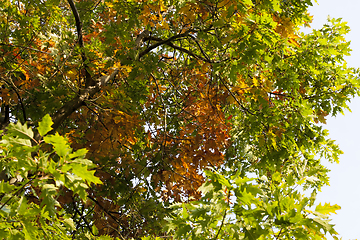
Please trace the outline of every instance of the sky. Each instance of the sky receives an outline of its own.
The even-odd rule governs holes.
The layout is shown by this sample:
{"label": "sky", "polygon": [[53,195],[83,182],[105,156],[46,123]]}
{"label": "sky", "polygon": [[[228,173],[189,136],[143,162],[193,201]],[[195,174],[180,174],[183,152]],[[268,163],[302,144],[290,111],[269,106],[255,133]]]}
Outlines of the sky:
{"label": "sky", "polygon": [[[322,191],[318,194],[318,198],[317,202],[336,204],[341,205],[341,210],[335,215],[330,216],[333,220],[330,222],[336,225],[335,229],[344,240],[360,239],[360,151],[360,143],[359,139],[360,133],[360,96],[352,100],[350,104],[351,112],[345,110],[345,115],[340,115],[333,117],[327,119],[327,124],[323,127],[329,130],[331,139],[335,140],[340,147],[344,154],[340,156],[340,164],[332,164],[324,163],[327,167],[331,169],[330,175],[330,186],[324,187]],[[320,29],[327,21],[328,15],[332,18],[341,18],[351,28],[351,32],[346,35],[346,39],[352,42],[350,46],[353,50],[350,57],[345,57],[349,67],[360,68],[360,0],[318,0],[312,4],[315,6],[309,8],[310,15],[313,15],[313,22],[310,26],[314,29]],[[327,238],[332,240],[332,237]]]}

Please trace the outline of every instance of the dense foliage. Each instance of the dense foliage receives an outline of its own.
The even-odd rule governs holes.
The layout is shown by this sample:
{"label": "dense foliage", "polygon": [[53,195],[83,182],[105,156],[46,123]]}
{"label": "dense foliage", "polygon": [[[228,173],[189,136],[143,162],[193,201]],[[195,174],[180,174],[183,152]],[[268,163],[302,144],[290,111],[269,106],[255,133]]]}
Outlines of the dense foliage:
{"label": "dense foliage", "polygon": [[322,186],[329,184],[328,172],[319,159],[337,163],[341,152],[324,128],[327,116],[342,113],[350,99],[359,93],[359,71],[346,66],[344,56],[350,54],[349,43],[343,37],[350,29],[339,20],[331,20],[321,29],[306,35],[300,32],[300,27],[309,26],[312,20],[306,9],[312,4],[310,0],[113,0],[96,1],[22,0],[18,1],[0,0],[0,37],[1,127],[2,131],[0,169],[0,239],[151,239],[157,237],[175,239],[325,239],[326,232],[336,238],[337,234],[328,217],[341,207],[327,203],[315,204],[316,195]]}

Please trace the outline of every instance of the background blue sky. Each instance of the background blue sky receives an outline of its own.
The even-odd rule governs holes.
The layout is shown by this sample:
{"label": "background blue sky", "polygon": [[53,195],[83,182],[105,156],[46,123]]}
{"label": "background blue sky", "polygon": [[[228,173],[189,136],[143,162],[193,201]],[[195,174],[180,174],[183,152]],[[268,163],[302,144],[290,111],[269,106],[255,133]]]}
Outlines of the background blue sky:
{"label": "background blue sky", "polygon": [[[344,240],[353,239],[360,239],[360,141],[358,140],[360,135],[360,99],[359,97],[352,100],[350,106],[352,112],[345,111],[345,115],[339,115],[328,119],[327,123],[324,127],[330,131],[330,138],[334,139],[344,152],[340,157],[340,164],[331,164],[323,163],[332,170],[330,174],[330,187],[324,187],[322,192],[318,196],[318,202],[322,203],[327,202],[340,205],[342,208],[337,215],[332,215],[333,222],[336,226],[336,229]],[[346,58],[348,66],[360,68],[360,0],[318,0],[309,10],[310,14],[314,17],[311,27],[317,29],[321,28],[327,21],[327,17],[336,18],[341,18],[350,25],[351,31],[346,37],[346,39],[352,41],[350,46],[353,50],[351,56]],[[332,237],[327,238],[332,240]]]}

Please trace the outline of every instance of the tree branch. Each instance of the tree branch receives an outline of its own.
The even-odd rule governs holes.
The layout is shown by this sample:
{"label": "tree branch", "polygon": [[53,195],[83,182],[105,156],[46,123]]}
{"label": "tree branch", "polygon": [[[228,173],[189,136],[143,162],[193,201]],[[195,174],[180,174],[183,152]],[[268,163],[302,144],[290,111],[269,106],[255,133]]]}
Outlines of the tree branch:
{"label": "tree branch", "polygon": [[[73,201],[73,206],[76,214],[77,213],[79,216],[79,220],[77,221],[77,225],[76,229],[77,228],[81,225],[80,221],[83,220],[85,224],[88,229],[88,230],[91,234],[91,235],[95,236],[95,234],[94,234],[90,225],[86,218],[83,214],[83,210],[82,212],[82,214],[79,210],[76,205],[76,200],[75,202],[74,196],[72,197]],[[75,232],[76,234],[76,230],[73,231],[73,237]]]}
{"label": "tree branch", "polygon": [[[222,228],[224,224],[225,219],[227,214],[227,210],[226,208],[222,219],[221,224],[218,229],[218,231],[214,239],[216,239],[214,240],[218,239],[218,237]],[[230,197],[230,189],[228,192],[227,198],[229,199]]]}
{"label": "tree branch", "polygon": [[214,63],[214,62],[210,60],[196,54],[189,50],[176,45],[172,43],[167,43],[165,44],[175,49],[188,54],[189,55],[199,60],[201,60],[208,63]]}
{"label": "tree branch", "polygon": [[96,81],[95,85],[91,86],[90,86],[84,90],[81,94],[75,97],[74,99],[67,103],[56,112],[52,118],[52,119],[54,123],[52,126],[54,131],[59,127],[62,122],[76,110],[83,105],[85,101],[90,99],[104,86],[110,81],[115,78],[115,77],[119,71],[120,70],[116,69],[111,74],[107,76],[103,76]]}
{"label": "tree branch", "polygon": [[154,37],[149,37],[145,40],[152,40],[159,41],[159,42],[152,45],[143,51],[139,54],[139,59],[143,56],[148,53],[152,50],[162,45],[167,45],[175,49],[188,54],[189,55],[197,59],[204,61],[204,62],[213,63],[212,61],[196,54],[189,50],[174,44],[171,41],[178,39],[185,36],[188,36],[187,32],[186,34],[180,34],[172,37],[168,39],[164,40]]}
{"label": "tree branch", "polygon": [[241,103],[240,102],[234,94],[229,88],[226,84],[224,80],[219,76],[218,76],[220,80],[225,87],[228,92],[235,100],[238,105],[240,106],[243,111],[248,113],[252,115],[254,115],[256,114],[252,112],[248,109]]}
{"label": "tree branch", "polygon": [[[87,197],[100,207],[111,219],[120,226],[123,227],[121,223],[120,223],[116,217],[115,217],[103,206],[94,198],[92,196],[88,195]],[[122,235],[118,232],[121,238],[124,239],[125,239]]]}
{"label": "tree branch", "polygon": [[75,19],[78,37],[78,42],[81,49],[82,49],[81,54],[82,60],[84,65],[85,75],[85,79],[86,79],[85,83],[85,87],[87,87],[93,84],[93,80],[86,63],[87,58],[84,51],[84,46],[82,28],[82,23],[78,12],[73,0],[68,0],[68,2],[70,6],[73,13]]}
{"label": "tree branch", "polygon": [[[9,79],[9,81],[8,81],[4,79],[1,79],[11,88],[12,88],[17,96],[20,103],[20,104],[22,111],[23,117],[23,121],[19,121],[23,124],[27,121],[27,117],[24,104],[23,103],[22,99],[19,93],[17,88],[12,80],[13,79]],[[9,116],[8,116],[7,120],[9,120]],[[9,113],[7,114],[9,115]],[[9,112],[9,109],[8,110]]]}
{"label": "tree branch", "polygon": [[193,36],[189,34],[188,36],[195,41],[195,42],[198,46],[201,52],[208,61],[211,62],[210,58],[209,57],[205,52],[201,46],[199,42],[196,37]]}
{"label": "tree branch", "polygon": [[20,48],[34,51],[50,55],[51,53],[43,51],[33,48],[19,45],[9,44],[4,43],[0,43],[0,45],[5,46],[16,48]]}
{"label": "tree branch", "polygon": [[[149,40],[156,41],[158,42],[150,46],[143,51],[138,54],[138,59],[135,60],[139,59],[148,53],[152,50],[162,45],[167,45],[181,52],[186,53],[191,56],[199,60],[210,63],[215,63],[208,56],[204,51],[199,43],[195,37],[189,34],[191,32],[199,32],[200,30],[197,30],[191,29],[181,34],[175,35],[167,39],[163,40],[163,39],[151,36],[146,36],[148,37],[143,38],[143,41]],[[194,40],[197,45],[200,49],[201,53],[205,56],[203,57],[199,55],[189,50],[175,44],[171,42],[173,41],[184,37],[189,37]],[[210,30],[212,26],[210,26],[210,27],[204,30],[202,30],[206,32]]]}
{"label": "tree branch", "polygon": [[172,44],[171,41],[178,40],[176,39],[182,38],[188,36],[188,31],[182,34],[175,35],[165,40],[155,37],[149,36],[144,38],[143,41],[150,40],[158,41],[158,42],[150,46],[143,51],[139,53],[139,59],[143,56],[150,52],[152,50],[162,45],[167,44],[165,45]]}
{"label": "tree branch", "polygon": [[[102,87],[106,85],[109,81],[113,80],[119,71],[120,70],[116,69],[109,75],[100,77],[101,78],[97,79],[94,85],[88,87],[70,101],[66,103],[52,116],[53,123],[52,128],[54,129],[48,133],[50,134],[54,134],[59,126],[63,123],[64,120],[80,107],[84,104],[84,102],[91,99],[96,93],[100,91]],[[34,138],[38,141],[40,137],[39,133],[36,133]]]}
{"label": "tree branch", "polygon": [[17,195],[20,191],[24,189],[27,184],[31,183],[34,179],[35,178],[31,179],[27,182],[25,183],[18,189],[13,193],[11,197],[6,200],[0,207],[0,209],[4,209],[3,208],[9,201],[13,199],[15,195]]}
{"label": "tree branch", "polygon": [[17,96],[19,100],[23,115],[24,122],[23,120],[22,124],[23,124],[27,121],[27,117],[24,105],[22,99],[20,95],[15,87],[16,86],[12,86],[13,89]]}
{"label": "tree branch", "polygon": [[84,46],[82,30],[82,22],[81,22],[79,14],[75,5],[73,1],[74,0],[68,0],[68,2],[70,6],[74,16],[76,23],[77,32],[78,36],[78,42],[80,47],[83,48]]}

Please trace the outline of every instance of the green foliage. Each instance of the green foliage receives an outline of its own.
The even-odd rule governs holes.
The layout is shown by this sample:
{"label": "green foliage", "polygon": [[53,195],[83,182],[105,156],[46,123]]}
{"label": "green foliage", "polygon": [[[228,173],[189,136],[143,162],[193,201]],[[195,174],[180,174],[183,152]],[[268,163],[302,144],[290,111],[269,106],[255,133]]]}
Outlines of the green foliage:
{"label": "green foliage", "polygon": [[39,124],[38,130],[40,135],[43,136],[48,133],[48,132],[52,130],[51,126],[53,123],[49,114],[48,114],[44,116],[43,119]]}
{"label": "green foliage", "polygon": [[[69,146],[67,140],[57,134],[44,136],[44,141],[35,144],[33,130],[25,125],[18,123],[14,124],[10,123],[5,132],[0,143],[1,154],[0,167],[10,181],[1,180],[0,187],[1,200],[0,203],[0,239],[71,239],[68,234],[76,229],[75,225],[70,215],[66,214],[57,200],[60,188],[66,188],[72,191],[74,195],[79,195],[81,199],[85,202],[87,198],[86,189],[94,184],[101,184],[100,179],[94,176],[94,170],[88,170],[94,166],[91,161],[84,159],[87,150],[81,149],[73,153]],[[38,130],[42,136],[49,132],[51,129],[52,122],[49,116],[45,116],[42,122],[40,122]],[[54,147],[54,152],[47,153],[42,149],[50,147]]]}
{"label": "green foliage", "polygon": [[[223,175],[215,172],[207,171],[208,181],[199,189],[202,193],[202,198],[198,201],[191,201],[190,203],[176,204],[172,204],[173,213],[166,226],[167,232],[174,232],[174,239],[290,239],[294,238],[299,239],[326,239],[324,234],[328,232],[336,237],[337,232],[333,229],[334,225],[329,224],[329,218],[325,215],[340,209],[340,207],[336,205],[325,204],[324,206],[318,205],[314,211],[311,210],[313,203],[311,199],[300,193],[294,185],[281,181],[281,179],[270,181],[264,176],[258,179],[254,178],[252,179],[236,175],[230,178],[230,180],[225,180]],[[311,198],[316,197],[314,193]]]}
{"label": "green foliage", "polygon": [[112,0],[96,1],[22,0],[16,1],[0,0],[0,128],[1,132],[0,185],[0,239],[164,239],[324,239],[326,233],[337,236],[329,217],[341,207],[327,203],[315,206],[316,193],[329,183],[328,170],[321,161],[338,162],[341,151],[325,130],[326,118],[344,112],[350,99],[360,93],[359,70],[347,67],[344,57],[352,51],[344,36],[350,29],[339,19],[332,19],[322,28],[305,35],[298,30],[312,21],[306,9],[313,4],[311,0]]}
{"label": "green foliage", "polygon": [[[198,189],[202,194],[201,200],[180,204],[176,203],[171,206],[173,213],[165,229],[176,239],[326,239],[326,233],[337,239],[338,235],[328,217],[341,207],[327,203],[314,206],[316,195],[323,185],[328,185],[327,169],[321,164],[320,159],[338,162],[341,151],[333,140],[327,139],[328,132],[317,123],[325,124],[327,115],[337,115],[347,108],[347,102],[354,96],[359,95],[359,70],[347,67],[343,57],[350,53],[349,42],[345,41],[344,36],[350,29],[339,20],[333,19],[321,29],[306,35],[298,33],[301,37],[297,39],[298,47],[292,47],[287,44],[273,48],[273,44],[280,44],[275,36],[267,41],[261,39],[263,47],[258,47],[244,57],[247,63],[253,63],[254,70],[249,71],[234,61],[228,69],[221,69],[219,74],[232,80],[234,85],[239,83],[239,76],[252,75],[251,80],[258,77],[259,72],[269,72],[278,78],[273,82],[274,91],[269,95],[260,94],[266,86],[263,79],[263,86],[255,91],[240,90],[242,95],[237,98],[237,103],[227,109],[230,118],[236,118],[232,122],[232,148],[227,149],[227,160],[223,166],[205,172],[207,181]],[[247,42],[248,46],[256,46],[259,39],[253,38]],[[241,83],[243,89],[250,85],[248,79]],[[254,17],[254,21],[258,21],[259,27],[265,23]],[[304,190],[312,190],[311,196],[306,195]],[[257,57],[256,63],[252,62]]]}

